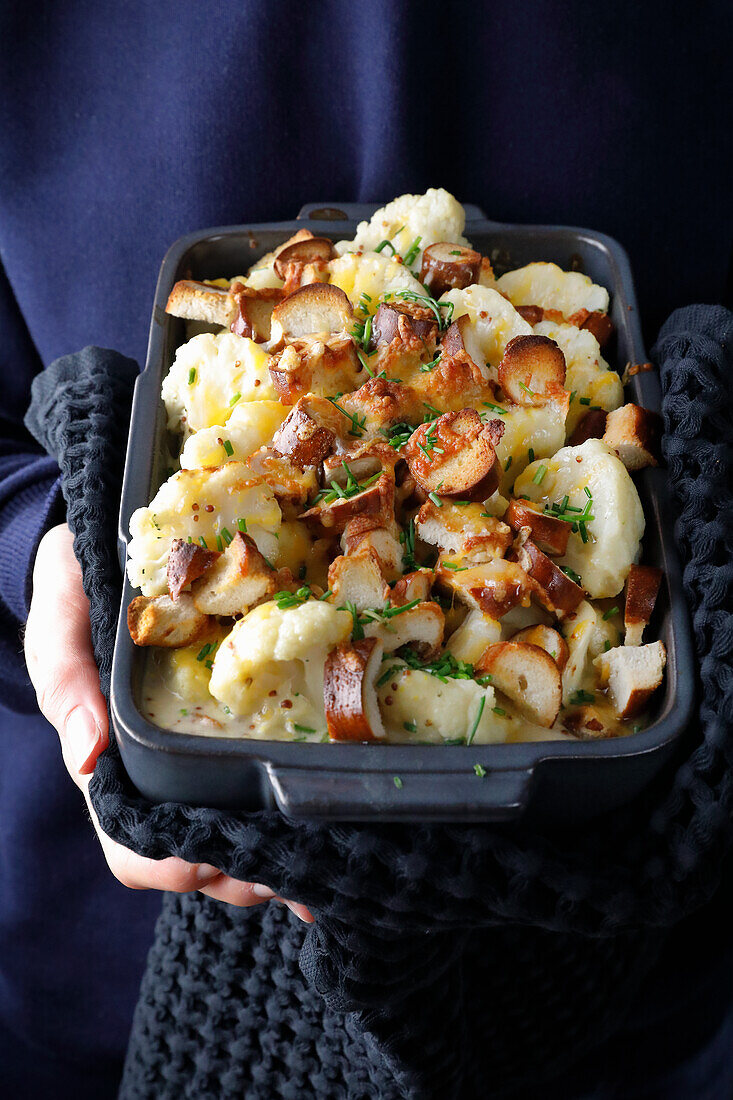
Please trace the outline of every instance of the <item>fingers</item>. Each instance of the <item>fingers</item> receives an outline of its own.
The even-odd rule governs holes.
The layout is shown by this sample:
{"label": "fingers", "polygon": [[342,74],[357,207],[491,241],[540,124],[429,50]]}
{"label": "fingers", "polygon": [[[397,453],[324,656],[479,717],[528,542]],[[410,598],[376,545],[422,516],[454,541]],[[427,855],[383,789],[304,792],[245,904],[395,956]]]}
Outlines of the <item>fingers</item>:
{"label": "fingers", "polygon": [[[132,889],[155,889],[183,893],[198,890],[215,899],[240,907],[249,907],[277,897],[267,886],[238,881],[209,864],[191,864],[177,857],[155,860],[138,855],[109,838],[101,829],[88,795],[89,779],[99,755],[108,743],[108,717],[92,647],[88,600],[83,590],[81,571],[73,550],[73,535],[65,523],[49,531],[40,542],[33,573],[33,593],[25,634],[25,654],[30,677],[37,695],[41,712],[59,733],[65,764],[72,778],[84,793],[89,813],[110,870],[120,883]],[[312,923],[313,917],[305,906],[279,898],[302,920]]]}
{"label": "fingers", "polygon": [[75,781],[91,772],[98,756],[108,742],[108,722],[106,705],[99,686],[99,677],[92,649],[88,602],[83,590],[80,568],[73,552],[73,537],[67,525],[60,525],[47,533],[39,545],[33,576],[33,593],[25,634],[25,654],[30,677],[36,692],[41,712],[58,731],[67,768]]}

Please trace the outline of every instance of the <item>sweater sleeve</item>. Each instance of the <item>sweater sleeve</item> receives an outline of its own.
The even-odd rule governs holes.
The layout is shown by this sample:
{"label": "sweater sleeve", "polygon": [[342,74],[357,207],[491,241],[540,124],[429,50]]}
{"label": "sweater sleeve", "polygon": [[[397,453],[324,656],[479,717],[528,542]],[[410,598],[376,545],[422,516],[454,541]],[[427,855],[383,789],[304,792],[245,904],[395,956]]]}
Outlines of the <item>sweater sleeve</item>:
{"label": "sweater sleeve", "polygon": [[32,571],[39,542],[49,528],[63,519],[64,511],[58,466],[55,461],[44,453],[23,425],[23,415],[29,402],[32,379],[42,366],[4,272],[0,269],[0,459],[0,694],[3,706],[26,713],[35,706],[23,658],[20,630],[27,616],[30,600]]}

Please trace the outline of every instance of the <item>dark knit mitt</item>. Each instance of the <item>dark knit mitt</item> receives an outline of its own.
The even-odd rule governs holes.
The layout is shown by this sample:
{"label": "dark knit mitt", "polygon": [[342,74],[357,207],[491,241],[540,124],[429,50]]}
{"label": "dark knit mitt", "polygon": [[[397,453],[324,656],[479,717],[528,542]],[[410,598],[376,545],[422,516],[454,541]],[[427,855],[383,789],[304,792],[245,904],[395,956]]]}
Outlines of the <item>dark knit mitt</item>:
{"label": "dark knit mitt", "polygon": [[[702,904],[718,886],[722,858],[731,845],[733,798],[733,683],[732,448],[728,408],[733,364],[733,315],[721,308],[700,306],[678,311],[665,324],[655,350],[663,388],[664,449],[678,517],[676,529],[699,666],[699,710],[682,760],[628,807],[579,830],[538,831],[525,826],[318,825],[285,821],[278,812],[239,814],[171,804],[153,806],[139,796],[127,778],[114,742],[99,760],[90,790],[102,827],[118,841],[145,855],[211,863],[240,879],[260,881],[309,906],[318,918],[305,940],[299,963],[310,984],[299,987],[356,1028],[352,1055],[379,1067],[381,1087],[405,1096],[469,1097],[480,1084],[477,1067],[491,1065],[493,1093],[500,1096],[503,1082],[558,1067],[569,1058],[569,1033],[575,1055],[608,1031],[653,962],[663,928]],[[113,353],[88,349],[56,363],[36,380],[28,426],[60,463],[68,512],[91,606],[92,632],[104,691],[108,692],[120,583],[115,528],[134,364]],[[231,921],[215,903],[189,898],[166,903],[160,936],[181,935],[180,947]],[[257,914],[232,922],[268,945],[255,959],[262,968],[275,958],[273,916]],[[186,1041],[167,1019],[189,1071],[203,1043],[181,1008]],[[521,1024],[527,1017],[526,991],[539,986],[544,1004],[554,1008],[531,1033]],[[165,1034],[162,1007],[137,1022],[147,1038],[136,1048],[153,1058],[152,1033]],[[146,1059],[140,1055],[134,1095],[167,1096],[167,1091],[142,1092]],[[230,1096],[237,1091],[181,1091],[179,1075],[176,1096]],[[233,987],[232,1002],[247,996],[246,984]],[[337,1087],[313,1095],[357,1096]],[[232,1065],[225,1030],[220,1053]],[[166,959],[182,961],[169,943]],[[219,939],[210,937],[210,963]]]}

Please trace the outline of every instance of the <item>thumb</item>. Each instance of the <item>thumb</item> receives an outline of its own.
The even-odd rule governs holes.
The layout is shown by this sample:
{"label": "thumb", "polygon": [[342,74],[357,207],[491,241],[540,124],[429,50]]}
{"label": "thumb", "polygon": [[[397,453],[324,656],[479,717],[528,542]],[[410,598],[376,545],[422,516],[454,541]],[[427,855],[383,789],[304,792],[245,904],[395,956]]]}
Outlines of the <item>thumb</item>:
{"label": "thumb", "polygon": [[88,601],[82,587],[81,570],[73,552],[73,535],[65,524],[50,530],[39,543],[33,574],[33,591],[25,635],[25,654],[31,680],[36,691],[41,712],[59,733],[66,765],[74,780],[93,771],[98,755],[108,742],[108,718],[92,648]]}

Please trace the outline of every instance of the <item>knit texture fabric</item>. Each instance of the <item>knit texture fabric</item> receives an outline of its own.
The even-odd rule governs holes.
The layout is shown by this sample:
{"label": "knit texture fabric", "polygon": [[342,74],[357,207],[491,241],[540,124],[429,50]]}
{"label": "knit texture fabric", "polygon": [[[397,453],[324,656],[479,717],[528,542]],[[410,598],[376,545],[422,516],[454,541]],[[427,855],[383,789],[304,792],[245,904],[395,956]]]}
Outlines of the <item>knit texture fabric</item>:
{"label": "knit texture fabric", "polygon": [[[102,827],[118,841],[145,855],[211,863],[239,879],[260,881],[309,906],[318,919],[306,933],[273,910],[243,914],[201,898],[170,899],[164,909],[133,1031],[123,1095],[132,1097],[213,1096],[252,1096],[481,1096],[490,1077],[493,1096],[509,1095],[524,1082],[547,1077],[609,1033],[655,960],[663,930],[700,905],[716,890],[733,823],[733,612],[733,452],[728,414],[733,356],[733,314],[717,306],[677,310],[665,324],[655,349],[663,391],[664,449],[678,518],[675,528],[692,615],[699,676],[699,710],[680,759],[628,807],[576,830],[476,826],[330,825],[289,822],[276,812],[237,814],[174,804],[153,806],[138,795],[125,774],[114,740],[97,764],[90,791]],[[28,425],[61,466],[69,519],[91,606],[92,634],[104,689],[107,694],[121,581],[116,550],[116,515],[134,364],[110,352],[90,349],[55,363],[36,380]],[[280,1090],[276,1074],[295,1074],[313,1058],[321,1081],[292,1092]],[[316,1039],[324,1034],[341,1036],[338,1050]],[[290,1023],[294,1004],[303,1023],[296,1035]],[[299,973],[291,964],[301,938]],[[201,1020],[221,1019],[221,1032]],[[266,1043],[269,1069],[260,1071]],[[203,1075],[192,1085],[192,1065]],[[217,969],[224,955],[232,966]]]}

